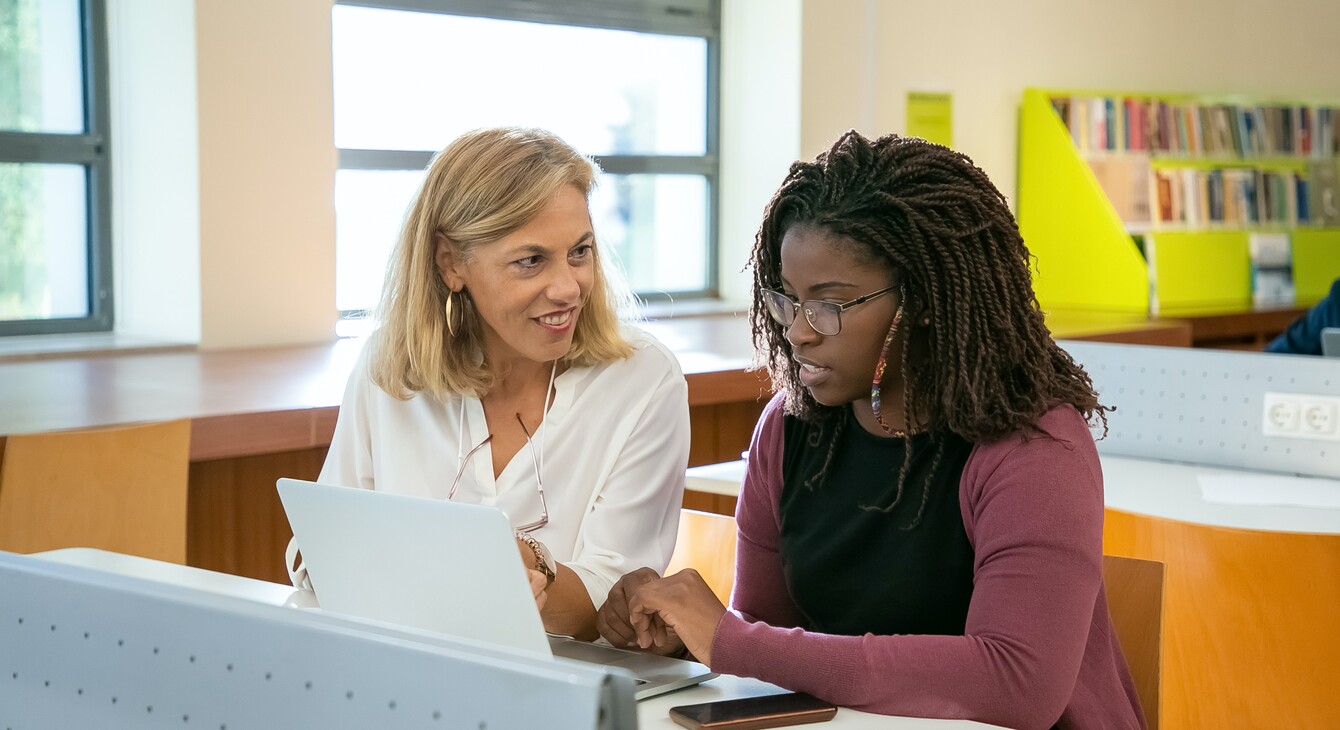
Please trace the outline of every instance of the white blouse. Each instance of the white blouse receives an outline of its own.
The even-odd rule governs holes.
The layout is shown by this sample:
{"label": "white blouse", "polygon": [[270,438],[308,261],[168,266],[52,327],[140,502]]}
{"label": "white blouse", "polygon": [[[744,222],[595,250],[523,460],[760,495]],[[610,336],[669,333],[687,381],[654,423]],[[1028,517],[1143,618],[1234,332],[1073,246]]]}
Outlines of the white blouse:
{"label": "white blouse", "polygon": [[[535,447],[543,457],[541,470],[549,513],[549,524],[531,533],[549,548],[555,559],[571,568],[582,580],[596,608],[602,605],[613,583],[624,574],[643,566],[664,572],[675,544],[689,449],[687,385],[676,358],[664,345],[642,330],[627,326],[623,333],[636,350],[629,359],[590,367],[572,368],[555,378],[553,401],[541,427],[532,433]],[[489,435],[479,398],[458,396],[443,404],[422,393],[402,402],[373,384],[368,373],[369,346],[360,358],[350,378],[320,482],[445,500],[463,456]],[[495,506],[505,512],[514,526],[536,521],[541,513],[534,462],[529,447],[523,446],[494,479],[490,443],[471,456],[453,501]]]}

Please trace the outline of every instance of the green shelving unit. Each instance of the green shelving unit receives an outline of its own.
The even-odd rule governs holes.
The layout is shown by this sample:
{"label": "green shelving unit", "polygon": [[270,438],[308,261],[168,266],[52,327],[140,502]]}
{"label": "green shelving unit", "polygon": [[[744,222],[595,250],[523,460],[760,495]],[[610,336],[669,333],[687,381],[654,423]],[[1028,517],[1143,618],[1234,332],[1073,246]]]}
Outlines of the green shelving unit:
{"label": "green shelving unit", "polygon": [[[1309,304],[1325,295],[1332,280],[1340,276],[1340,229],[1266,222],[1244,226],[1221,223],[1192,226],[1168,224],[1129,225],[1123,221],[1085,157],[1052,102],[1054,97],[1100,97],[1156,99],[1171,103],[1221,103],[1225,97],[1154,94],[1131,92],[1034,89],[1024,91],[1020,115],[1017,201],[1020,230],[1034,258],[1034,287],[1043,310],[1076,310],[1139,313],[1208,307],[1252,306],[1252,286],[1249,236],[1256,232],[1286,232],[1290,235],[1296,303]],[[1310,158],[1284,155],[1248,155],[1162,156],[1156,153],[1149,158],[1150,170],[1183,169],[1205,170],[1247,168],[1296,172],[1307,170]],[[1232,97],[1233,104],[1275,103]]]}

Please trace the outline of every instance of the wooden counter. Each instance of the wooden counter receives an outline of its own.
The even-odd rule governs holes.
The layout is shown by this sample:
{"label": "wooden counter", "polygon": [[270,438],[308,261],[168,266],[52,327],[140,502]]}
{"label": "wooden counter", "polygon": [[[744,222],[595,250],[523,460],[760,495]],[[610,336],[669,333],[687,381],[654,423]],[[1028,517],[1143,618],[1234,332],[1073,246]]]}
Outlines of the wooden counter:
{"label": "wooden counter", "polygon": [[1072,311],[1064,310],[1045,314],[1046,324],[1053,337],[1058,340],[1077,340],[1163,346],[1190,347],[1193,343],[1193,330],[1188,323],[1174,319],[1150,319],[1145,316],[1119,313]]}
{"label": "wooden counter", "polygon": [[1163,311],[1151,321],[1160,322],[1180,322],[1191,327],[1191,346],[1227,349],[1261,350],[1293,322],[1308,311],[1308,306],[1266,306],[1244,309],[1240,307],[1208,307]]}
{"label": "wooden counter", "polygon": [[[5,434],[46,432],[182,418],[193,419],[191,455],[194,462],[290,451],[329,445],[347,377],[362,347],[362,341],[345,339],[326,344],[265,349],[96,356],[0,362],[0,445]],[[757,402],[770,389],[765,373],[747,371],[753,354],[747,323],[743,318],[719,316],[646,323],[646,327],[677,354],[688,381],[690,407],[702,413],[713,407]],[[1126,315],[1062,313],[1047,318],[1057,338],[1179,346],[1189,344],[1190,328],[1181,322],[1153,322]],[[703,445],[698,463],[710,463],[734,456]]]}
{"label": "wooden counter", "polygon": [[[362,346],[361,340],[342,340],[327,344],[251,350],[149,353],[0,362],[0,459],[5,435],[85,428],[180,418],[192,418],[188,562],[195,566],[268,580],[283,580],[282,553],[289,534],[273,485],[280,476],[314,480],[325,458],[347,378]],[[742,316],[710,316],[649,323],[645,327],[675,352],[687,377],[692,427],[690,465],[735,460],[746,447],[770,386],[764,374],[747,370],[753,354],[747,322]],[[1057,337],[1143,344],[1189,345],[1191,329],[1181,322],[1154,322],[1125,315],[1060,313],[1047,319]]]}

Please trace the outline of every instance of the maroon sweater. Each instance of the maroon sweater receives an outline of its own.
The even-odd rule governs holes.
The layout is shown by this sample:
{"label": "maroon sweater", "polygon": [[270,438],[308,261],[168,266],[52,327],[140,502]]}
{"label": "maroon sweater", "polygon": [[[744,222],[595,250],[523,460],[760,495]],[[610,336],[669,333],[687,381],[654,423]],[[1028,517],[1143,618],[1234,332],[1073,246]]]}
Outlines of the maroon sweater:
{"label": "maroon sweater", "polygon": [[[964,636],[910,635],[839,636],[808,631],[787,591],[779,551],[783,416],[780,395],[767,406],[755,430],[737,510],[739,537],[732,608],[719,623],[712,643],[712,670],[752,677],[811,694],[841,706],[882,714],[975,720],[1015,728],[1145,728],[1139,702],[1110,622],[1102,581],[1103,490],[1100,463],[1087,424],[1072,406],[1054,408],[1036,424],[1041,433],[1011,436],[994,443],[975,445],[962,474],[959,497],[964,527],[974,550],[974,586]],[[870,555],[870,571],[877,571],[885,556]]]}

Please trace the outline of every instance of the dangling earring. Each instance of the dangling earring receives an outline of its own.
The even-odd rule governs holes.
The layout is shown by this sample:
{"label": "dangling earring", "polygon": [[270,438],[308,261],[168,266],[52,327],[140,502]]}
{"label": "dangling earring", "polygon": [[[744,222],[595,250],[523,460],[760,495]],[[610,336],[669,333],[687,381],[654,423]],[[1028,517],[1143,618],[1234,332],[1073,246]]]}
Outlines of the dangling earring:
{"label": "dangling earring", "polygon": [[449,290],[445,300],[444,311],[448,331],[451,336],[456,336],[456,330],[455,321],[453,315],[453,299],[455,292]]}
{"label": "dangling earring", "polygon": [[872,409],[879,425],[888,435],[902,439],[908,435],[907,431],[890,428],[881,412],[881,398],[880,394],[882,379],[888,363],[888,355],[903,315],[903,310],[901,305],[896,312],[889,330],[884,340],[880,355],[876,367],[871,389],[871,397]]}

